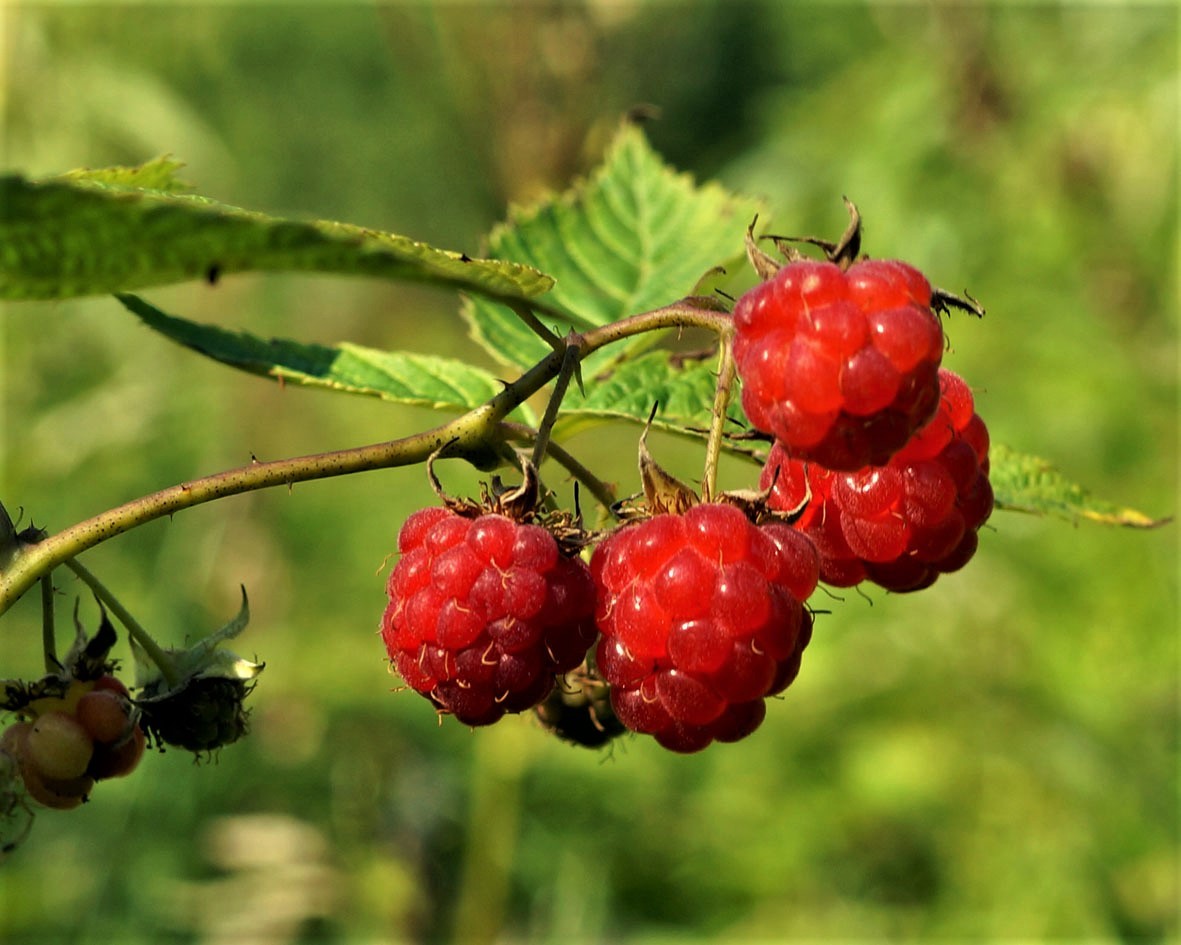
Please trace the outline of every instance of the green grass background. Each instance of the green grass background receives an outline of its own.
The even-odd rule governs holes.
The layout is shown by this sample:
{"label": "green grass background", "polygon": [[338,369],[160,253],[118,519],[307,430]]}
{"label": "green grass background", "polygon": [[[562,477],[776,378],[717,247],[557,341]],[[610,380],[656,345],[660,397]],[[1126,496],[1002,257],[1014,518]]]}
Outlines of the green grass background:
{"label": "green grass background", "polygon": [[[432,499],[423,470],[406,468],[239,497],[158,521],[86,554],[86,562],[167,643],[228,620],[245,583],[255,617],[239,649],[268,662],[254,701],[253,736],[200,766],[180,751],[149,757],[133,778],[102,785],[83,810],[39,815],[31,840],[0,867],[0,943],[610,943],[857,941],[1178,941],[1178,527],[1143,533],[996,513],[971,566],[920,595],[827,600],[799,679],[749,741],[680,758],[633,738],[604,756],[559,744],[522,717],[473,734],[395,687],[375,633],[384,598],[382,569],[404,515]],[[246,207],[365,223],[473,254],[509,201],[529,201],[592,167],[621,112],[642,101],[662,108],[650,138],[675,166],[766,198],[780,233],[837,233],[845,193],[860,204],[870,254],[905,257],[952,291],[967,288],[989,307],[983,322],[952,316],[948,364],[969,379],[995,440],[1045,456],[1100,495],[1163,516],[1177,511],[1178,12],[1172,5],[1018,6],[715,2],[653,5],[620,1],[557,4],[7,5],[0,7],[4,168],[38,175],[175,154],[205,194]],[[288,389],[205,362],[145,331],[110,298],[6,305],[0,315],[0,499],[51,531],[164,485],[242,463],[387,439],[434,422],[426,411]],[[492,363],[466,339],[448,293],[344,278],[255,276],[146,293],[165,310],[258,334],[426,351]],[[2,619],[0,677],[39,673],[39,612],[32,594]],[[633,483],[634,429],[583,433],[572,446],[611,479]],[[97,618],[81,586],[62,576],[60,614]],[[697,449],[655,437],[659,458],[694,476]],[[474,487],[474,473],[442,467],[452,492]]]}

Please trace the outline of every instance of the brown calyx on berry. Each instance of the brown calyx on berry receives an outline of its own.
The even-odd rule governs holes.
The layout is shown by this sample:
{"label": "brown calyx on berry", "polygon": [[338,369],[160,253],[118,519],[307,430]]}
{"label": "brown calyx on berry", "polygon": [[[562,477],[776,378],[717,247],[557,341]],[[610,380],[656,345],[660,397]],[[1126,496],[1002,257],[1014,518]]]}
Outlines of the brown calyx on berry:
{"label": "brown calyx on berry", "polygon": [[744,240],[747,257],[752,266],[761,279],[765,281],[772,279],[782,266],[780,262],[760,248],[754,234],[754,229],[758,220],[757,214],[748,227]]}
{"label": "brown calyx on berry", "polygon": [[434,470],[434,462],[441,454],[437,452],[426,460],[428,478],[434,491],[446,508],[460,516],[473,519],[490,514],[501,515],[521,524],[537,525],[546,529],[553,535],[563,555],[570,557],[577,555],[590,543],[591,537],[583,527],[580,514],[560,509],[547,509],[544,502],[545,491],[536,468],[528,458],[520,456],[521,482],[514,486],[506,485],[499,476],[493,476],[490,483],[481,483],[481,493],[478,499],[451,496],[445,492]]}
{"label": "brown calyx on berry", "polygon": [[640,437],[638,449],[639,467],[644,499],[632,497],[619,501],[613,508],[613,512],[623,521],[638,521],[662,514],[680,515],[701,501],[697,493],[687,485],[663,469],[651,454],[647,446],[646,439],[659,404],[654,405]]}
{"label": "brown calyx on berry", "polygon": [[11,680],[0,681],[0,711],[15,712],[26,718],[35,718],[44,712],[65,708],[71,710],[82,694],[92,688],[94,682],[106,676],[115,674],[119,663],[108,655],[117,640],[116,631],[100,602],[100,625],[93,635],[87,634],[78,616],[78,601],[74,609],[75,638],[66,656],[58,662],[59,669],[35,681]]}
{"label": "brown calyx on berry", "polygon": [[791,525],[801,518],[811,499],[811,491],[807,492],[795,508],[786,510],[774,508],[770,502],[775,485],[773,478],[767,488],[762,490],[736,490],[720,493],[716,499],[718,503],[729,505],[739,508],[746,516],[751,523],[759,526],[774,522]]}
{"label": "brown calyx on berry", "polygon": [[499,476],[493,476],[491,484],[481,483],[481,496],[479,500],[450,496],[443,488],[434,468],[435,463],[442,453],[441,449],[428,457],[426,464],[428,478],[432,488],[447,509],[464,517],[473,518],[486,514],[499,514],[518,522],[527,522],[536,512],[541,496],[540,478],[534,465],[527,459],[521,458],[522,479],[518,486],[506,486]]}
{"label": "brown calyx on berry", "polygon": [[[846,197],[842,197],[849,214],[849,223],[839,238],[835,241],[813,236],[792,237],[771,235],[764,235],[761,239],[771,240],[788,264],[808,258],[791,244],[800,243],[816,246],[822,250],[826,260],[835,264],[844,272],[860,257],[861,241],[861,217],[856,205]],[[747,256],[753,267],[763,281],[773,278],[784,265],[759,248],[753,233],[756,218],[749,227],[745,239]]]}
{"label": "brown calyx on berry", "polygon": [[936,287],[932,288],[930,308],[940,314],[949,314],[950,310],[954,308],[965,312],[981,319],[986,313],[984,306],[966,291],[961,296]]}

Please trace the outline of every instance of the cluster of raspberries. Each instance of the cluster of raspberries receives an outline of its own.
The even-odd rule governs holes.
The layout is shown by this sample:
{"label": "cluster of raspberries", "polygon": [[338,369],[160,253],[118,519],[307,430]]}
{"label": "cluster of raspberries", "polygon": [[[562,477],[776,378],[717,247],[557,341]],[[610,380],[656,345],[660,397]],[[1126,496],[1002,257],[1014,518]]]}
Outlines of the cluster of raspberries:
{"label": "cluster of raspberries", "polygon": [[394,666],[408,685],[431,700],[438,710],[472,726],[494,723],[506,713],[524,711],[542,702],[553,691],[556,679],[579,668],[597,637],[597,671],[610,688],[610,709],[626,728],[655,736],[664,747],[683,752],[698,751],[714,740],[735,741],[751,733],[764,720],[764,698],[782,691],[794,679],[811,632],[811,615],[803,605],[819,578],[819,557],[805,534],[780,522],[757,527],[734,505],[697,504],[682,515],[663,514],[616,529],[595,549],[589,567],[578,554],[567,554],[547,529],[493,513],[469,517],[444,507],[414,512],[399,534],[400,559],[390,575],[381,635]]}
{"label": "cluster of raspberries", "polygon": [[398,538],[399,561],[391,573],[381,632],[391,663],[409,686],[428,698],[439,712],[476,727],[553,700],[557,680],[582,668],[592,646],[591,677],[608,691],[613,724],[653,736],[665,748],[684,753],[743,738],[762,724],[766,697],[780,693],[794,680],[813,628],[806,602],[819,581],[843,588],[868,580],[893,591],[915,591],[965,564],[976,549],[976,533],[993,509],[988,476],[988,434],[964,381],[940,367],[945,340],[928,280],[904,262],[864,260],[848,265],[799,259],[784,266],[737,301],[734,346],[745,412],[753,427],[774,439],[761,476],[761,509],[723,500],[660,509],[608,532],[585,562],[578,545],[562,542],[536,519],[452,505],[418,511],[407,520]]}
{"label": "cluster of raspberries", "polygon": [[940,574],[960,569],[976,552],[977,532],[992,512],[993,496],[988,477],[988,433],[964,380],[940,366],[944,344],[942,326],[932,307],[932,287],[918,271],[899,261],[861,260],[845,269],[833,262],[800,261],[783,267],[774,277],[746,293],[735,306],[735,357],[743,384],[742,403],[752,425],[775,438],[760,479],[772,508],[799,514],[793,525],[811,539],[819,554],[821,581],[846,588],[868,580],[895,592],[927,588]]}

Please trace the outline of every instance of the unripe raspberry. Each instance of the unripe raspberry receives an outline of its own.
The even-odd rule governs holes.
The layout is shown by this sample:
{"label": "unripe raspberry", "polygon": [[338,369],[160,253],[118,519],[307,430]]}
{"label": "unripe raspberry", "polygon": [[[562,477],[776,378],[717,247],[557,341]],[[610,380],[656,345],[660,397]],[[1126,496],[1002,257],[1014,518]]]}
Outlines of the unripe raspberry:
{"label": "unripe raspberry", "polygon": [[938,316],[931,310],[932,290],[925,277],[908,265],[898,261],[862,260],[844,270],[835,263],[801,260],[784,265],[772,278],[747,292],[735,305],[735,360],[742,383],[742,404],[749,420],[758,429],[775,436],[793,459],[813,461],[831,469],[855,470],[868,465],[883,465],[932,415],[940,398],[936,374],[943,352],[943,332]]}
{"label": "unripe raspberry", "polygon": [[23,782],[30,798],[45,807],[58,810],[69,810],[77,808],[87,800],[95,782],[93,778],[85,774],[77,777],[66,779],[55,779],[46,776],[34,766],[22,767]]}
{"label": "unripe raspberry", "polygon": [[93,688],[100,691],[109,691],[125,699],[130,699],[130,694],[125,684],[116,676],[109,674],[105,674],[94,681]]}
{"label": "unripe raspberry", "polygon": [[39,716],[29,730],[25,740],[25,752],[30,763],[46,778],[60,780],[77,778],[84,774],[93,754],[94,746],[93,739],[75,717],[58,711],[52,711]]}
{"label": "unripe raspberry", "polygon": [[[72,750],[75,733],[67,734],[60,743],[55,744],[58,734],[67,727],[55,718],[43,727],[37,741],[41,744],[35,755],[29,748],[34,732],[34,723],[20,722],[10,726],[0,737],[0,752],[16,762],[23,786],[29,797],[41,805],[52,809],[67,810],[82,805],[94,784],[93,778],[83,772],[75,776],[58,778],[47,772],[41,761],[49,760],[51,770],[66,770],[64,762],[73,760]],[[61,713],[51,712],[46,716],[55,716]]]}
{"label": "unripe raspberry", "polygon": [[113,744],[129,734],[133,724],[130,716],[131,707],[129,702],[110,689],[97,689],[86,694],[79,700],[75,712],[75,717],[94,742],[105,745]]}
{"label": "unripe raspberry", "polygon": [[399,534],[398,547],[402,556],[388,580],[389,603],[382,620],[382,635],[390,660],[409,686],[430,699],[440,712],[452,714],[469,726],[495,722],[507,712],[522,712],[541,702],[553,689],[555,677],[579,666],[594,638],[593,591],[587,567],[580,558],[563,553],[553,535],[540,525],[523,524],[501,514],[462,515],[448,508],[429,508],[410,515]]}
{"label": "unripe raspberry", "polygon": [[929,586],[941,574],[959,569],[973,556],[977,546],[977,532],[992,512],[993,497],[988,478],[988,433],[975,410],[971,394],[963,380],[948,370],[939,371],[942,396],[935,418],[884,466],[870,466],[854,472],[837,472],[793,459],[779,443],[773,445],[761,477],[762,488],[771,488],[770,506],[785,510],[795,509],[808,497],[808,503],[793,526],[812,540],[819,554],[821,579],[834,586],[852,586],[866,579],[894,591],[913,591]]}
{"label": "unripe raspberry", "polygon": [[144,733],[139,725],[134,725],[124,738],[112,744],[100,744],[96,746],[94,755],[87,770],[87,774],[96,781],[127,776],[136,769],[145,752],[146,742]]}
{"label": "unripe raspberry", "polygon": [[602,635],[596,651],[598,671],[611,686],[611,704],[617,718],[631,730],[651,734],[665,747],[678,752],[698,751],[715,740],[734,741],[751,733],[763,721],[763,698],[781,691],[793,680],[810,633],[811,617],[801,603],[815,587],[819,571],[815,552],[801,534],[784,526],[757,527],[736,507],[719,504],[696,505],[682,515],[664,514],[620,528],[597,547],[590,567],[598,592],[596,618]]}

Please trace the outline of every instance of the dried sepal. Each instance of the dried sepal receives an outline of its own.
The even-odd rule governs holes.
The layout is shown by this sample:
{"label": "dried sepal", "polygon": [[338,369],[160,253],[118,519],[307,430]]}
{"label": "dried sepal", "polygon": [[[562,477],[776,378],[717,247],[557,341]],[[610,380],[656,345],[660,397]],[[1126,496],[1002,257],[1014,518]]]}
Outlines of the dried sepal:
{"label": "dried sepal", "polygon": [[446,508],[460,516],[473,519],[490,514],[502,515],[518,523],[537,525],[546,529],[554,536],[562,553],[568,557],[576,555],[591,542],[592,538],[583,526],[580,515],[563,509],[549,509],[545,507],[544,492],[538,472],[531,460],[520,455],[521,481],[518,485],[507,485],[497,476],[492,477],[491,483],[481,483],[481,496],[477,499],[451,496],[445,492],[433,468],[433,463],[440,453],[436,452],[427,460],[427,473],[433,489]]}

